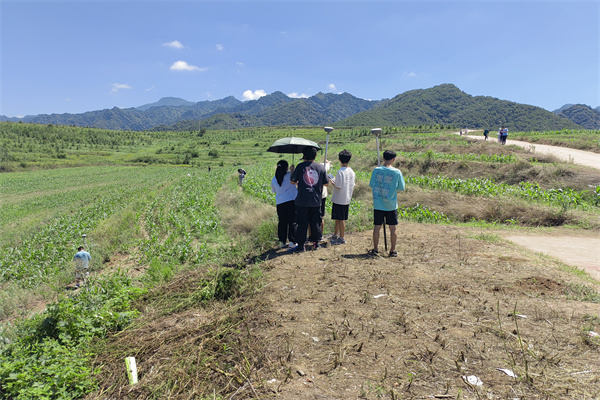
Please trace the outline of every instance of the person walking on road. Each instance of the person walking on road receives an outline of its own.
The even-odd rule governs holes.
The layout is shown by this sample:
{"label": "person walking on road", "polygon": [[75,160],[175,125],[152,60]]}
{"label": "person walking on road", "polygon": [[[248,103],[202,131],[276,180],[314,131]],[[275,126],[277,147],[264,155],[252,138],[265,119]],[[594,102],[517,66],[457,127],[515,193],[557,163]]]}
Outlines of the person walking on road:
{"label": "person walking on road", "polygon": [[289,248],[296,247],[295,238],[296,231],[295,212],[295,207],[294,203],[297,195],[297,187],[290,182],[291,173],[294,169],[293,164],[291,169],[288,168],[288,162],[285,160],[280,160],[277,164],[275,175],[272,179],[271,184],[271,189],[275,196],[277,213],[279,221],[278,224],[278,238],[280,242],[280,248],[285,247],[289,239]]}
{"label": "person walking on road", "polygon": [[507,144],[506,143],[507,138],[508,134],[508,128],[507,128],[504,126],[502,126],[500,131],[501,143],[503,145]]}
{"label": "person walking on road", "polygon": [[391,257],[397,257],[396,245],[397,239],[396,228],[398,224],[398,211],[397,192],[405,190],[405,182],[401,171],[393,166],[396,156],[396,152],[387,149],[383,154],[384,162],[382,166],[375,168],[371,176],[369,185],[372,189],[374,210],[373,249],[368,252],[372,255],[379,255],[378,246],[381,228],[384,223],[389,224],[391,245],[389,255]]}
{"label": "person walking on road", "polygon": [[298,192],[295,201],[295,211],[297,227],[296,236],[296,241],[299,245],[287,251],[294,252],[304,251],[304,243],[306,239],[308,226],[311,230],[310,240],[313,244],[313,249],[318,249],[322,236],[320,221],[321,217],[320,210],[322,199],[322,194],[323,186],[329,185],[329,180],[326,174],[325,168],[322,163],[315,162],[317,149],[313,147],[305,147],[303,151],[303,162],[297,165],[292,174],[290,179],[291,183],[297,185]]}

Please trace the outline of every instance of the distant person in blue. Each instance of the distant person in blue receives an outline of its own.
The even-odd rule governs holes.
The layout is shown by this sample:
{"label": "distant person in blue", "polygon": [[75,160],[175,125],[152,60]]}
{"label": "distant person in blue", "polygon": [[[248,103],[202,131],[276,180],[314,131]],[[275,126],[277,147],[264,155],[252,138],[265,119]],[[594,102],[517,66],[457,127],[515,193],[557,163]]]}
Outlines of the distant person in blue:
{"label": "distant person in blue", "polygon": [[241,168],[238,169],[239,177],[239,185],[242,186],[246,175],[247,174],[245,170]]}
{"label": "distant person in blue", "polygon": [[287,160],[280,160],[277,164],[275,174],[271,182],[271,189],[275,196],[277,213],[279,221],[278,224],[278,236],[280,243],[280,248],[286,247],[288,239],[290,249],[296,247],[295,238],[296,231],[295,212],[295,201],[297,194],[297,187],[290,182],[291,173],[294,171],[294,166],[290,169]]}
{"label": "distant person in blue", "polygon": [[505,146],[508,134],[508,128],[507,128],[504,126],[502,126],[500,130],[501,144]]}
{"label": "distant person in blue", "polygon": [[485,129],[483,133],[483,134],[485,138],[485,140],[488,140],[489,130],[487,129]]}
{"label": "distant person in blue", "polygon": [[92,259],[90,254],[85,250],[83,246],[78,247],[78,251],[75,255],[73,259],[76,265],[76,274],[75,276],[77,281],[76,286],[78,287],[88,279],[89,275],[89,262]]}
{"label": "distant person in blue", "polygon": [[389,255],[391,257],[397,257],[396,245],[397,239],[396,227],[398,224],[398,211],[397,192],[405,190],[405,183],[401,171],[393,166],[396,156],[396,152],[387,149],[383,154],[384,164],[374,169],[370,181],[369,185],[372,189],[373,198],[374,214],[373,249],[368,252],[372,255],[379,255],[378,246],[381,228],[384,223],[389,224],[391,245]]}

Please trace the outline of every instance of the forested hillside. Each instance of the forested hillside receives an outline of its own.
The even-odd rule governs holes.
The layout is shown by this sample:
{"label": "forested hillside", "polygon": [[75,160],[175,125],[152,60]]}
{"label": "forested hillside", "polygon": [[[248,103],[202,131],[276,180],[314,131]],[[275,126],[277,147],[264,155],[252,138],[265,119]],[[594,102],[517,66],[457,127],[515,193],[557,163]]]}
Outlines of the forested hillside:
{"label": "forested hillside", "polygon": [[409,91],[399,95],[371,110],[360,113],[337,123],[337,125],[356,126],[381,126],[404,125],[437,124],[448,124],[458,127],[489,129],[496,129],[503,124],[509,126],[513,130],[523,131],[538,130],[547,130],[571,128],[580,128],[577,124],[538,107],[501,100],[492,97],[480,96],[470,96],[452,84],[443,84],[429,89]]}
{"label": "forested hillside", "polygon": [[319,93],[308,98],[292,98],[278,91],[257,99],[243,102],[232,96],[218,100],[193,103],[177,98],[164,98],[157,102],[127,109],[114,108],[77,114],[60,114],[29,116],[23,118],[21,122],[88,127],[116,130],[153,130],[157,131],[170,130],[231,129],[264,126],[321,126],[325,125],[348,126],[395,126],[448,125],[456,127],[495,129],[504,124],[514,131],[580,129],[584,126],[590,129],[597,129],[600,124],[600,114],[588,107],[579,105],[563,108],[558,115],[541,108],[485,96],[471,96],[450,83],[431,88],[408,91],[393,98],[375,101],[360,99],[350,94]]}
{"label": "forested hillside", "polygon": [[29,116],[20,119],[0,117],[4,121],[88,127],[116,130],[132,130],[136,131],[152,129],[156,130],[175,129],[196,129],[200,126],[208,129],[235,128],[255,126],[306,125],[311,126],[331,123],[372,108],[381,102],[360,99],[347,93],[339,94],[319,93],[309,98],[291,98],[278,91],[255,100],[241,102],[232,96],[217,100],[192,103],[176,98],[164,98],[157,102],[134,108],[121,109],[116,107],[109,109],[94,111],[78,114],[60,114]]}
{"label": "forested hillside", "polygon": [[554,111],[557,115],[570,120],[587,129],[600,129],[600,108],[594,109],[586,105],[578,104],[565,108]]}

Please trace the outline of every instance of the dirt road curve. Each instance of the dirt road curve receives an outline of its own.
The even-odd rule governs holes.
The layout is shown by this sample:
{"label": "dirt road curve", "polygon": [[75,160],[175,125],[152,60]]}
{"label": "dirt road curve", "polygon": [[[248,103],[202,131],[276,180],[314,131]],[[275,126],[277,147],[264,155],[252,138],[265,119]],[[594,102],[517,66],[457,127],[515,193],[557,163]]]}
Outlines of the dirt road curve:
{"label": "dirt road curve", "polygon": [[[600,169],[600,154],[598,154],[591,152],[562,147],[538,144],[534,144],[527,142],[512,140],[510,140],[510,134],[507,141],[507,145],[516,145],[527,149],[531,149],[534,153],[543,154],[551,154],[563,161],[569,162],[594,168]],[[479,135],[465,135],[469,138],[483,140],[484,136],[480,133]],[[497,142],[497,138],[493,137],[495,133],[490,131],[490,133],[488,141]]]}
{"label": "dirt road curve", "polygon": [[[595,279],[600,280],[600,236],[597,232],[590,237],[559,236],[553,235],[535,236],[531,235],[523,236],[506,234],[505,239],[534,251],[549,255],[560,260],[566,264],[577,267],[583,268]],[[550,154],[566,162],[571,162],[593,168],[600,169],[600,154],[562,147],[546,145],[536,145],[526,142],[510,140],[510,135],[506,145],[515,145],[531,150],[535,153]],[[478,135],[462,135],[471,139],[483,140],[484,138],[480,131]],[[489,141],[498,142],[494,132],[490,132]]]}
{"label": "dirt road curve", "polygon": [[505,238],[519,245],[526,247],[531,250],[543,253],[560,260],[566,264],[577,267],[584,268],[591,276],[600,281],[600,238],[594,238],[571,237],[563,236],[558,237],[538,236],[506,236]]}

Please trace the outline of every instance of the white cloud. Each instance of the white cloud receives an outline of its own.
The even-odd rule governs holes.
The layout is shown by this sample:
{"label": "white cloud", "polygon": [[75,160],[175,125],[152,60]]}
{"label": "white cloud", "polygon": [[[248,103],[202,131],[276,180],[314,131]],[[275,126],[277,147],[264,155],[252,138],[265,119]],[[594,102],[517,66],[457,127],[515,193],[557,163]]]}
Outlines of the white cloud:
{"label": "white cloud", "polygon": [[288,97],[293,98],[307,98],[310,97],[306,94],[298,94],[297,92],[293,92],[288,94]]}
{"label": "white cloud", "polygon": [[150,87],[145,89],[145,92],[151,92],[156,91],[156,87],[153,85]]}
{"label": "white cloud", "polygon": [[335,85],[336,84],[330,83],[328,86],[330,90],[335,91],[337,91],[337,89]]}
{"label": "white cloud", "polygon": [[236,65],[239,67],[245,67],[245,64],[242,62],[236,62]]}
{"label": "white cloud", "polygon": [[112,83],[111,85],[111,89],[110,94],[115,94],[119,92],[120,90],[129,89],[133,89],[133,87],[127,84],[116,83]]}
{"label": "white cloud", "polygon": [[169,47],[177,49],[181,49],[184,48],[184,47],[181,42],[180,42],[176,40],[175,41],[164,43],[163,42],[163,46]]}
{"label": "white cloud", "polygon": [[174,71],[205,71],[209,68],[202,68],[188,64],[187,62],[179,60],[172,65],[171,65],[170,69]]}
{"label": "white cloud", "polygon": [[252,90],[248,90],[242,93],[244,94],[242,95],[244,100],[255,100],[267,95],[267,93],[263,90],[256,90],[253,92]]}
{"label": "white cloud", "polygon": [[413,72],[406,72],[405,70],[404,74],[405,76],[410,78],[417,77],[417,74]]}
{"label": "white cloud", "polygon": [[215,46],[218,51],[224,51],[224,46],[221,44],[216,44],[216,46]]}

